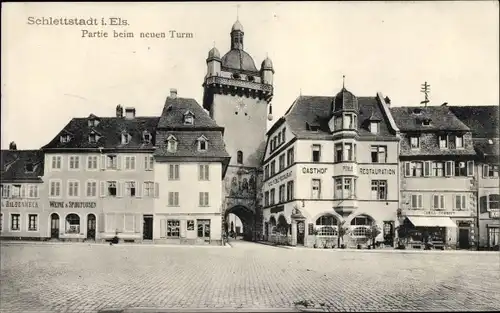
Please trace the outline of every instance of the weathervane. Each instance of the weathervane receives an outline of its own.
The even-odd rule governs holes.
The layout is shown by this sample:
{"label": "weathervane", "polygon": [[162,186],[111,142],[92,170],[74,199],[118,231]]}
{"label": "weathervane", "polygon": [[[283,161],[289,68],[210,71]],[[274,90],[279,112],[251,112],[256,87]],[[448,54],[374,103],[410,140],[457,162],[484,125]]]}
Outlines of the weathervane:
{"label": "weathervane", "polygon": [[343,88],[345,88],[345,75],[343,75]]}
{"label": "weathervane", "polygon": [[237,20],[239,20],[239,12],[240,4],[237,4]]}
{"label": "weathervane", "polygon": [[424,93],[425,97],[425,100],[421,101],[420,103],[425,105],[425,108],[429,102],[428,94],[430,93],[430,86],[427,82],[423,82],[425,83],[421,85],[421,92]]}

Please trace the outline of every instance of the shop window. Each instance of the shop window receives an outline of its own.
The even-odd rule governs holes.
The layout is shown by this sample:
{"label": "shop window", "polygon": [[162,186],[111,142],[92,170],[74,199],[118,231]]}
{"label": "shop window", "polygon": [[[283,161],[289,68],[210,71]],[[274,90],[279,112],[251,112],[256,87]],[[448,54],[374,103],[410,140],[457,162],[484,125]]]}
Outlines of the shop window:
{"label": "shop window", "polygon": [[316,221],[316,226],[336,226],[337,224],[337,220],[333,215],[329,215],[323,215],[319,217]]}
{"label": "shop window", "polygon": [[180,234],[180,221],[178,220],[167,220],[167,238],[179,238]]}
{"label": "shop window", "polygon": [[69,234],[79,234],[80,232],[80,219],[78,215],[73,213],[72,214],[68,214],[66,218],[66,233]]}
{"label": "shop window", "polygon": [[371,217],[363,215],[361,215],[354,217],[351,221],[351,225],[354,226],[371,226],[373,223],[373,221]]}
{"label": "shop window", "polygon": [[490,248],[497,247],[499,246],[500,242],[500,228],[498,227],[488,227],[488,245]]}
{"label": "shop window", "polygon": [[355,226],[352,230],[352,235],[358,237],[366,237],[368,232],[368,227],[360,226],[356,227]]}
{"label": "shop window", "polygon": [[317,228],[317,236],[337,236],[337,232],[335,228],[331,226],[322,226]]}
{"label": "shop window", "polygon": [[19,231],[20,229],[20,214],[11,214],[11,230],[14,231]]}
{"label": "shop window", "polygon": [[38,229],[38,215],[36,214],[29,214],[28,217],[28,231],[37,231]]}

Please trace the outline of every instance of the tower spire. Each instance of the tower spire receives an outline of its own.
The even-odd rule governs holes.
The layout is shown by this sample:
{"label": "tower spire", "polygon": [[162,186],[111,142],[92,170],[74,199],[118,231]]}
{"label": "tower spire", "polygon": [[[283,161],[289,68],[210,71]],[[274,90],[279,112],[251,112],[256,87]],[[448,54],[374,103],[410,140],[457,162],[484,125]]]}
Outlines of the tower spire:
{"label": "tower spire", "polygon": [[343,88],[345,88],[345,75],[343,75]]}
{"label": "tower spire", "polygon": [[239,12],[240,4],[237,4],[237,21],[239,21]]}

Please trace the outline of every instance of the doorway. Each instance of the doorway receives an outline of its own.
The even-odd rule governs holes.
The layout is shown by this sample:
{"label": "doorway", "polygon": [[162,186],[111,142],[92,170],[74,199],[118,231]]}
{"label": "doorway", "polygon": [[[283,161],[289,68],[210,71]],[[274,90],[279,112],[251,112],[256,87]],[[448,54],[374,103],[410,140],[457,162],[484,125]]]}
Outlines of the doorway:
{"label": "doorway", "polygon": [[143,218],[143,240],[152,240],[153,238],[153,216],[151,215],[144,215]]}
{"label": "doorway", "polygon": [[297,245],[304,245],[305,231],[305,222],[303,221],[298,221],[297,224]]}
{"label": "doorway", "polygon": [[59,239],[59,224],[60,226],[59,219],[59,215],[56,213],[52,213],[51,216],[51,224],[50,231],[51,229],[50,238],[53,239]]}
{"label": "doorway", "polygon": [[469,228],[460,228],[459,231],[459,249],[468,249],[470,248],[469,239]]}
{"label": "doorway", "polygon": [[393,246],[394,244],[395,231],[393,230],[395,229],[394,225],[394,221],[384,221],[384,226],[383,230],[384,236],[384,245],[389,246]]}
{"label": "doorway", "polygon": [[197,232],[198,238],[199,238],[205,241],[209,241],[210,239],[210,220],[200,219],[198,220],[197,221],[197,225],[198,229]]}
{"label": "doorway", "polygon": [[94,214],[88,214],[87,219],[87,239],[91,240],[95,240],[96,236],[96,218]]}

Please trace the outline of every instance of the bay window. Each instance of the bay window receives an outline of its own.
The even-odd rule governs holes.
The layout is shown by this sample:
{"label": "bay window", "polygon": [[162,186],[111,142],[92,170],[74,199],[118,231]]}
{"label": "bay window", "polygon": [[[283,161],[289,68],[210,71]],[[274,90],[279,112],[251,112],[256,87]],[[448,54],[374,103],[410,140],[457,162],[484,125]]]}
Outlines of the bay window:
{"label": "bay window", "polygon": [[355,199],[356,197],[356,178],[350,177],[341,177],[339,178],[335,178],[334,183],[334,198],[337,199]]}
{"label": "bay window", "polygon": [[337,163],[349,161],[355,161],[356,159],[356,144],[343,142],[335,144],[335,156],[334,154],[335,162]]}

